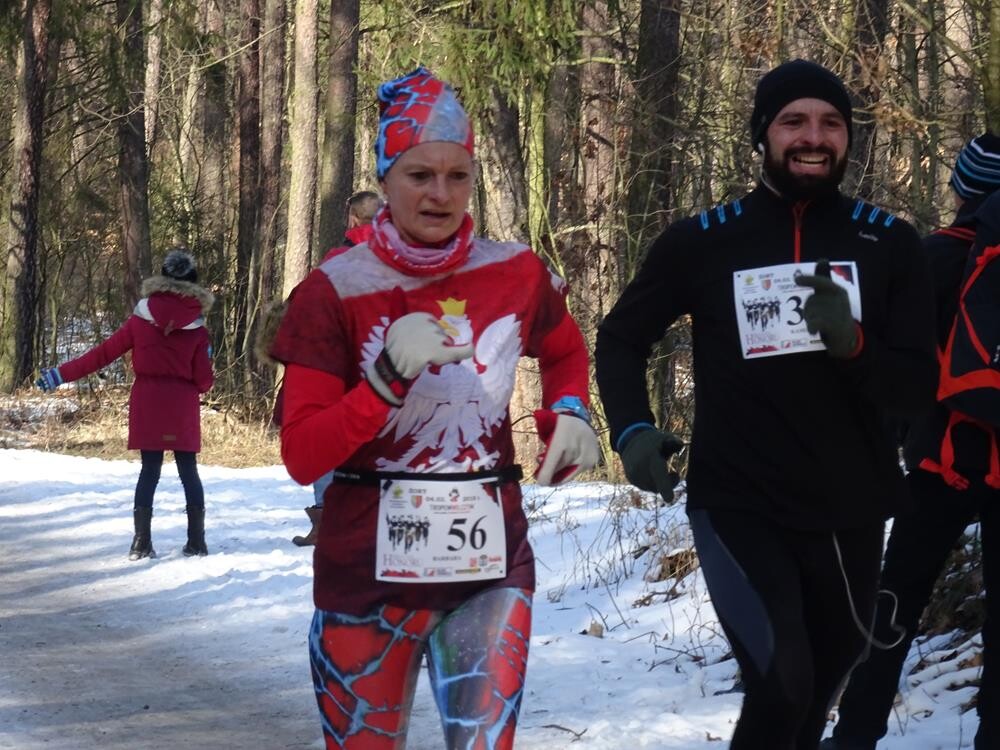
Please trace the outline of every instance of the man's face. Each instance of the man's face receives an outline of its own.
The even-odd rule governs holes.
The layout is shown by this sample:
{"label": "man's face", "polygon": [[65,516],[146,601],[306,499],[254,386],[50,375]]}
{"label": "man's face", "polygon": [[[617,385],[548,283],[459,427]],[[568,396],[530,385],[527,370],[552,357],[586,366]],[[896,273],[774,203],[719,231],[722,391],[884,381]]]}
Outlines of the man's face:
{"label": "man's face", "polygon": [[840,112],[831,103],[815,98],[803,98],[792,101],[781,110],[766,130],[764,168],[774,187],[787,197],[798,200],[812,198],[834,189],[840,184],[846,169],[849,138],[847,124]]}

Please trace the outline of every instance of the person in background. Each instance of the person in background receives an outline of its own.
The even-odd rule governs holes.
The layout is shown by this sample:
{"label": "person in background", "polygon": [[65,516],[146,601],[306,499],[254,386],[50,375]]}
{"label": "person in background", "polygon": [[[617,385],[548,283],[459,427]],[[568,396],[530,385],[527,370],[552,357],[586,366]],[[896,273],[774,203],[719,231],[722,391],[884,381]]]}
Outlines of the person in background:
{"label": "person in background", "polygon": [[[345,252],[354,246],[366,243],[371,239],[373,232],[372,222],[375,215],[382,205],[382,201],[377,194],[371,191],[360,191],[348,198],[348,227],[345,234],[345,245],[330,249],[323,258],[324,262]],[[310,531],[304,536],[296,535],[291,541],[298,546],[310,546],[315,545],[322,516],[325,492],[334,478],[332,469],[313,483],[314,504],[304,509],[311,523]]]}
{"label": "person in background", "polygon": [[376,141],[377,175],[387,203],[376,216],[371,240],[323,263],[297,287],[270,352],[286,366],[281,437],[283,459],[290,476],[305,485],[335,467],[313,560],[315,612],[308,637],[314,687],[327,749],[368,750],[404,747],[412,697],[424,655],[444,730],[444,748],[511,749],[523,690],[530,633],[534,567],[514,452],[509,406],[520,356],[538,358],[544,407],[534,413],[544,447],[535,476],[539,484],[557,484],[596,464],[600,451],[588,414],[588,356],[583,337],[565,305],[566,286],[528,246],[476,237],[468,210],[475,183],[473,135],[469,119],[451,87],[422,67],[379,86],[380,118]]}
{"label": "person in background", "polygon": [[[922,614],[932,595],[934,584],[964,530],[979,518],[982,544],[983,576],[986,589],[986,617],[982,631],[984,653],[977,707],[980,723],[975,739],[975,750],[1000,749],[1000,689],[996,650],[1000,639],[1000,595],[990,595],[990,588],[1000,580],[1000,550],[996,536],[1000,531],[1000,466],[997,462],[998,429],[982,422],[967,419],[938,402],[925,417],[910,424],[903,447],[914,509],[895,518],[883,562],[880,590],[888,593],[877,608],[874,632],[879,641],[896,644],[890,649],[875,649],[854,669],[839,704],[839,719],[831,737],[822,742],[822,750],[872,750],[886,733],[903,666]],[[950,180],[958,211],[952,225],[929,234],[923,244],[930,263],[936,298],[938,345],[943,352],[956,318],[961,287],[973,238],[982,232],[990,245],[1000,244],[1000,137],[987,132],[967,142],[960,152]]]}
{"label": "person in background", "polygon": [[142,464],[134,496],[134,535],[129,554],[130,561],[155,556],[151,535],[154,493],[160,477],[165,450],[172,450],[185,494],[187,521],[187,541],[182,550],[185,556],[208,555],[204,532],[205,507],[203,487],[197,470],[197,455],[201,447],[200,416],[200,395],[208,391],[213,385],[210,339],[203,319],[213,305],[214,295],[197,284],[197,270],[191,253],[178,246],[167,253],[159,275],[144,280],[140,299],[128,320],[106,340],[79,357],[43,371],[35,384],[46,392],[95,372],[131,351],[135,378],[130,392],[128,449],[140,451]]}
{"label": "person in background", "polygon": [[374,233],[372,223],[375,216],[384,203],[377,193],[365,190],[353,194],[347,201],[348,212],[347,219],[347,228],[342,246],[333,248],[324,255],[323,262],[344,252],[351,247],[368,242]]}
{"label": "person in background", "polygon": [[[684,445],[676,435],[655,426],[647,395],[646,374],[651,347],[680,316],[691,315],[694,363],[695,413],[687,480],[687,508],[697,552],[713,604],[739,664],[746,694],[731,742],[732,750],[817,750],[833,695],[862,651],[875,603],[885,520],[906,498],[894,437],[886,425],[887,414],[915,414],[933,399],[936,377],[931,284],[917,233],[910,225],[879,208],[839,193],[852,136],[852,106],[844,84],[831,71],[811,61],[795,60],[772,69],[758,82],[750,126],[753,147],[764,156],[759,185],[747,195],[673,224],[653,242],[641,268],[599,328],[596,345],[596,377],[614,445],[634,486],[674,497],[666,458]],[[764,304],[768,315],[748,318],[748,306]]]}

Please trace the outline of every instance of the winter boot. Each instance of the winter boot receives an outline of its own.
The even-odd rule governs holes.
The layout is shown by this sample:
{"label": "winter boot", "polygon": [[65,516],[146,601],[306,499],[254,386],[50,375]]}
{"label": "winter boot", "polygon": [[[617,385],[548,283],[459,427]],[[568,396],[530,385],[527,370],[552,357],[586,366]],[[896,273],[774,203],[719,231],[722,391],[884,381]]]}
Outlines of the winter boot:
{"label": "winter boot", "polygon": [[314,505],[304,509],[311,522],[312,526],[307,535],[303,536],[295,536],[292,540],[295,545],[300,546],[311,546],[316,544],[320,522],[321,522],[323,507]]}
{"label": "winter boot", "polygon": [[154,558],[156,554],[151,543],[151,527],[152,507],[136,507],[133,512],[134,516],[134,536],[128,556],[130,560],[138,560],[144,558]]}
{"label": "winter boot", "polygon": [[205,511],[204,507],[196,507],[188,506],[186,510],[188,521],[188,539],[182,551],[185,556],[203,556],[208,554],[204,536],[204,523]]}

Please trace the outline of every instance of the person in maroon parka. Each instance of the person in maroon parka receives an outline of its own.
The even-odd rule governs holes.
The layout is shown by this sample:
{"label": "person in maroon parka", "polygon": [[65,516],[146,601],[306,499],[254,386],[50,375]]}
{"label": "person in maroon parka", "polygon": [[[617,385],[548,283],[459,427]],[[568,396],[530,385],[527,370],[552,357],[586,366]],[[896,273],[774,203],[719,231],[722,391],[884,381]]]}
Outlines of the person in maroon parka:
{"label": "person in maroon parka", "polygon": [[214,295],[197,284],[197,272],[193,257],[183,248],[172,249],[166,256],[160,274],[143,281],[141,297],[132,314],[121,327],[106,340],[76,359],[43,370],[36,384],[46,392],[65,382],[75,381],[106,366],[131,350],[135,379],[130,393],[128,449],[140,451],[142,465],[136,488],[134,504],[134,536],[129,554],[131,560],[155,556],[151,541],[151,519],[154,492],[159,479],[165,450],[173,451],[185,495],[189,537],[182,551],[187,556],[208,554],[204,536],[204,492],[197,469],[196,455],[200,450],[200,394],[207,392],[213,383],[209,336],[203,320],[214,302]]}

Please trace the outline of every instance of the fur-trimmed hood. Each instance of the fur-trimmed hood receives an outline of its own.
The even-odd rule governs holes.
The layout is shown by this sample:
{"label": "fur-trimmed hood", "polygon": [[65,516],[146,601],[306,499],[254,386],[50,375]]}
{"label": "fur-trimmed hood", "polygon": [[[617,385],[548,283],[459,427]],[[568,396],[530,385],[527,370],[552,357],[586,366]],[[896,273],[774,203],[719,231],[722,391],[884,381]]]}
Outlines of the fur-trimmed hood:
{"label": "fur-trimmed hood", "polygon": [[158,292],[169,292],[183,296],[194,297],[200,303],[203,314],[207,315],[214,304],[214,296],[211,292],[195,283],[175,279],[157,274],[143,281],[140,292],[140,297],[147,297]]}
{"label": "fur-trimmed hood", "polygon": [[199,328],[204,325],[204,315],[208,313],[214,302],[214,294],[195,283],[179,280],[164,276],[154,276],[144,281],[141,288],[141,297],[134,310],[134,314],[152,323],[168,335],[175,330]]}

